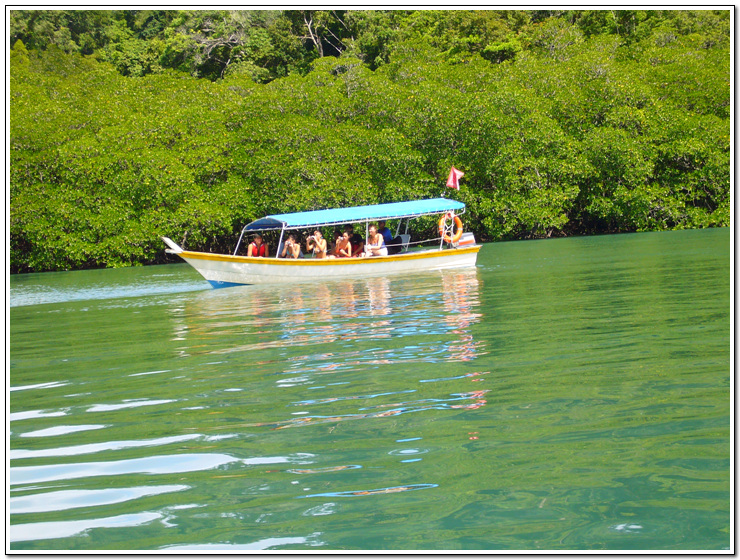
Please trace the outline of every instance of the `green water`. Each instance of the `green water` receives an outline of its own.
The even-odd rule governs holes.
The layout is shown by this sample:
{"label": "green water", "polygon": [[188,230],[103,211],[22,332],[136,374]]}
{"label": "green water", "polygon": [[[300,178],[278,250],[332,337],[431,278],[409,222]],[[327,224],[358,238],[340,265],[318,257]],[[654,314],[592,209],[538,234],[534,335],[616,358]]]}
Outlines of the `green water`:
{"label": "green water", "polygon": [[478,268],[461,271],[275,287],[246,287],[212,290],[188,265],[18,276],[10,279],[9,475],[10,548],[34,550],[731,550],[730,230],[717,229],[490,244],[480,251]]}

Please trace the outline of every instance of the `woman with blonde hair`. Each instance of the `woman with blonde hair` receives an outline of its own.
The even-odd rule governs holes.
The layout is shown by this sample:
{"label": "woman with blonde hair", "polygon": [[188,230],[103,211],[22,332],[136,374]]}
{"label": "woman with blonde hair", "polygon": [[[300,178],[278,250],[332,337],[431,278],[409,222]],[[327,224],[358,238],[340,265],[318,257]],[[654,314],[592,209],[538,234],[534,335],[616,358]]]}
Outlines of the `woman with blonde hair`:
{"label": "woman with blonde hair", "polygon": [[362,255],[366,257],[377,256],[388,256],[388,250],[385,244],[383,236],[378,232],[376,226],[372,225],[369,229],[369,233],[367,241],[365,244],[365,253]]}

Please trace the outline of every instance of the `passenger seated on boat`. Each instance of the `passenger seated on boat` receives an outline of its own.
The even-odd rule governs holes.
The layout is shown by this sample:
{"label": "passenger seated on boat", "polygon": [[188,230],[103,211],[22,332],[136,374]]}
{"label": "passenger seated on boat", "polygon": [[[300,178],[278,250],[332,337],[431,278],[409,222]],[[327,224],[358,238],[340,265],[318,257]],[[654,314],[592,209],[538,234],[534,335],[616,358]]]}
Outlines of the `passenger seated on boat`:
{"label": "passenger seated on boat", "polygon": [[402,240],[400,236],[393,238],[390,229],[386,227],[386,221],[378,221],[378,232],[383,236],[385,244],[389,255],[397,254],[401,252],[402,248]]}
{"label": "passenger seated on boat", "polygon": [[285,244],[287,240],[287,238],[286,241],[280,241],[278,244],[276,253],[275,257],[277,258],[281,258],[281,256],[283,253],[285,246]]}
{"label": "passenger seated on boat", "polygon": [[365,241],[359,233],[352,233],[349,240],[352,245],[352,257],[361,257],[363,252],[365,251]]}
{"label": "passenger seated on boat", "polygon": [[334,230],[333,235],[333,242],[330,247],[328,251],[329,256],[333,256],[336,257],[336,249],[338,241],[342,236],[342,232],[338,230]]}
{"label": "passenger seated on boat", "polygon": [[356,233],[352,236],[351,240],[352,250],[352,257],[360,257],[364,251],[364,241],[361,235]]}
{"label": "passenger seated on boat", "polygon": [[306,239],[306,243],[307,251],[313,252],[314,257],[322,259],[327,257],[327,241],[323,237],[320,231],[316,229],[313,234]]}
{"label": "passenger seated on boat", "polygon": [[261,235],[255,234],[253,237],[253,241],[249,244],[248,249],[248,257],[267,257],[269,254],[269,250],[268,245],[264,243]]}
{"label": "passenger seated on boat", "polygon": [[365,247],[365,251],[363,256],[367,257],[376,256],[388,256],[388,250],[385,245],[383,237],[377,230],[376,226],[372,225],[369,229],[369,235]]}
{"label": "passenger seated on boat", "polygon": [[349,234],[345,231],[342,235],[337,241],[335,249],[335,254],[330,256],[330,258],[347,258],[351,257],[352,251],[352,246],[350,240]]}
{"label": "passenger seated on boat", "polygon": [[303,254],[299,243],[297,243],[294,234],[289,234],[286,242],[283,244],[282,249],[278,254],[278,257],[285,258],[298,258],[303,256]]}
{"label": "passenger seated on boat", "polygon": [[386,246],[390,245],[393,241],[393,237],[390,229],[386,226],[386,222],[383,220],[378,221],[378,226],[377,231],[383,236]]}

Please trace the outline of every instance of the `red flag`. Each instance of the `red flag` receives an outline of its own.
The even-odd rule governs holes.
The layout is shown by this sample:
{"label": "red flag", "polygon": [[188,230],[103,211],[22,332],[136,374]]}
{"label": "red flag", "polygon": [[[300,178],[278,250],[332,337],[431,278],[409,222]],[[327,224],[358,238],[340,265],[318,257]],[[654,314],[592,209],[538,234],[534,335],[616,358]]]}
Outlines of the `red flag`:
{"label": "red flag", "polygon": [[446,185],[449,188],[453,188],[459,191],[459,179],[463,177],[464,173],[458,170],[453,166],[451,169]]}

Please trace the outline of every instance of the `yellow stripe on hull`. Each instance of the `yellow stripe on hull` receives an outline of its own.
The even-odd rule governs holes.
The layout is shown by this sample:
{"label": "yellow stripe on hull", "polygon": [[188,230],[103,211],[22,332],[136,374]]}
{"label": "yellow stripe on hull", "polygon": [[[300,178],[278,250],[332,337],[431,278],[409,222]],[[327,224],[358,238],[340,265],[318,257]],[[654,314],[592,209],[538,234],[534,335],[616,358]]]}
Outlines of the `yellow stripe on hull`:
{"label": "yellow stripe on hull", "polygon": [[462,248],[413,252],[384,257],[382,256],[361,258],[323,259],[308,258],[300,259],[279,259],[272,257],[249,257],[186,251],[177,253],[213,285],[282,283],[306,280],[410,272],[474,266],[480,246]]}
{"label": "yellow stripe on hull", "polygon": [[424,251],[405,253],[384,257],[383,256],[327,259],[306,258],[292,259],[268,257],[254,257],[238,256],[187,251],[183,251],[179,254],[182,258],[226,262],[281,265],[279,266],[336,266],[366,263],[391,262],[403,260],[423,259],[453,254],[457,255],[469,253],[477,253],[480,249],[479,245],[468,248],[428,251]]}

